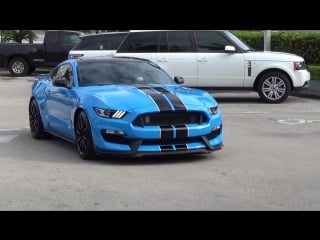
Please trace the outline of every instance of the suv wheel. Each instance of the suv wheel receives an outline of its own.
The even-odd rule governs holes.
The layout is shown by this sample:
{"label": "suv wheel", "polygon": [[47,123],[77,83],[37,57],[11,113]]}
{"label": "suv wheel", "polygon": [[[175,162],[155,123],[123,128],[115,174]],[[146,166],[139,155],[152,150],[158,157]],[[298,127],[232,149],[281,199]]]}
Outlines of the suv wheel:
{"label": "suv wheel", "polygon": [[269,103],[280,103],[287,99],[291,91],[291,87],[290,82],[287,76],[282,73],[278,72],[269,72],[260,77],[257,89],[258,92],[262,101]]}

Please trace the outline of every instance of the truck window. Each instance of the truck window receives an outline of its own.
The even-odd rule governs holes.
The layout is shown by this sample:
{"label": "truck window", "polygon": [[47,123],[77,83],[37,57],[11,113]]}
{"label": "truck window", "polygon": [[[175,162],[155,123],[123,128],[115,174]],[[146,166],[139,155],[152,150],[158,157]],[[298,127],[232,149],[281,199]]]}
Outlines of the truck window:
{"label": "truck window", "polygon": [[71,47],[79,43],[81,40],[78,36],[77,34],[73,33],[63,33],[63,40],[62,45],[64,46]]}
{"label": "truck window", "polygon": [[59,36],[58,32],[52,31],[48,31],[47,33],[46,31],[45,38],[45,43],[48,45],[58,45],[59,43]]}
{"label": "truck window", "polygon": [[144,52],[143,53],[153,52],[157,52],[158,50],[158,46],[160,34],[160,32],[137,32],[135,33],[130,33],[118,50],[119,53],[127,53],[131,52],[138,53]]}
{"label": "truck window", "polygon": [[226,45],[230,45],[230,44],[219,32],[209,31],[196,31],[195,34],[196,41],[198,50],[198,52],[224,52],[225,48]]}

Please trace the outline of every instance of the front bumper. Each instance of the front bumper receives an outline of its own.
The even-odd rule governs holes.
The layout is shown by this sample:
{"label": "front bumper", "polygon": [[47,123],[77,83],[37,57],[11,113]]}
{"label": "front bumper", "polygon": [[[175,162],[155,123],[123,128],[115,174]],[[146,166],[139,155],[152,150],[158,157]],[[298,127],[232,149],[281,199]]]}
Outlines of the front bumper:
{"label": "front bumper", "polygon": [[[145,127],[134,126],[131,122],[124,119],[108,119],[97,117],[92,120],[91,124],[93,140],[96,152],[100,154],[122,155],[127,156],[163,155],[202,153],[207,153],[221,149],[223,145],[223,128],[220,114],[211,117],[209,121],[201,124],[188,124],[176,126],[143,126]],[[106,130],[111,130],[124,132],[124,135],[118,135],[108,134]]]}

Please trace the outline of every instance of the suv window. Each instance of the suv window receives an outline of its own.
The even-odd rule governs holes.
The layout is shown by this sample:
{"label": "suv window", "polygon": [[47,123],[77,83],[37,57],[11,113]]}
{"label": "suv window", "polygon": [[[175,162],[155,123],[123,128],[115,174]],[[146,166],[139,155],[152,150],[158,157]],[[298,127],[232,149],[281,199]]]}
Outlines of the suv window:
{"label": "suv window", "polygon": [[117,34],[113,34],[97,35],[93,35],[85,37],[83,37],[80,43],[76,46],[75,46],[73,50],[116,50],[119,46],[122,41],[127,34],[128,33],[119,34],[121,33]]}
{"label": "suv window", "polygon": [[158,52],[158,46],[160,34],[160,32],[145,32],[141,33],[137,32],[138,33],[130,33],[118,51],[120,53],[124,53],[133,52],[138,53],[142,52],[146,53],[151,52]]}
{"label": "suv window", "polygon": [[169,31],[168,34],[168,48],[169,52],[192,52],[193,48],[192,47],[192,41],[191,32],[185,32],[181,31],[177,32],[173,32]]}
{"label": "suv window", "polygon": [[224,52],[225,48],[225,46],[230,44],[219,32],[209,31],[196,31],[195,34],[196,41],[198,50],[198,52]]}

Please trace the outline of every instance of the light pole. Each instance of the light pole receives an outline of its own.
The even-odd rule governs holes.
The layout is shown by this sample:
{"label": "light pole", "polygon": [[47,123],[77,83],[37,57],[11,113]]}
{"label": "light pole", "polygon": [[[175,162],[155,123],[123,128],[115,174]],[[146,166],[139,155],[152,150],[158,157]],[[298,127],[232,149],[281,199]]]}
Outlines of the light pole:
{"label": "light pole", "polygon": [[271,51],[271,30],[267,30],[265,31],[264,32],[264,51]]}

